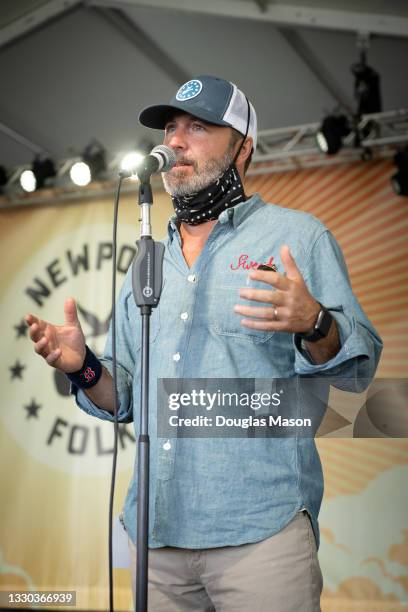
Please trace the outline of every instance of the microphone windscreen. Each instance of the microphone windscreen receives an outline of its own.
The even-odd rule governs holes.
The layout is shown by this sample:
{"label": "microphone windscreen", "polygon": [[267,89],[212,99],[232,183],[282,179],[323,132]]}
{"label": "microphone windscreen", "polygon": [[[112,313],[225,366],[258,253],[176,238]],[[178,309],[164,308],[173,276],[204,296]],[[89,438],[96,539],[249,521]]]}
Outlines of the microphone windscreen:
{"label": "microphone windscreen", "polygon": [[177,159],[175,151],[171,148],[165,145],[158,145],[151,150],[151,155],[159,154],[163,161],[163,165],[158,169],[162,172],[166,172],[170,170],[176,163]]}

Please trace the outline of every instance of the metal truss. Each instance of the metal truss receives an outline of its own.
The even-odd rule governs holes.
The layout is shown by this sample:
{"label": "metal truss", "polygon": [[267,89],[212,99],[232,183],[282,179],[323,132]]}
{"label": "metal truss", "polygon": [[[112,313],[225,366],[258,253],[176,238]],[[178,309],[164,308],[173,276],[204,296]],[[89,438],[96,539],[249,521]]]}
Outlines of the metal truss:
{"label": "metal truss", "polygon": [[[248,172],[249,176],[336,165],[364,160],[388,158],[394,156],[397,149],[408,143],[408,108],[402,109],[362,116],[356,127],[360,135],[365,133],[358,146],[355,146],[355,136],[352,132],[343,142],[343,148],[335,155],[328,156],[320,152],[317,146],[315,137],[321,123],[315,123],[258,131],[258,148]],[[115,154],[108,165],[107,176],[103,182],[96,182],[86,188],[79,188],[70,183],[67,174],[72,163],[77,160],[72,158],[61,161],[58,165],[57,178],[61,179],[66,178],[65,185],[57,183],[51,188],[23,195],[21,190],[8,189],[6,197],[0,198],[0,209],[21,205],[26,206],[42,204],[49,205],[58,202],[88,200],[113,194],[118,174],[119,161],[123,155]],[[21,171],[30,168],[29,164],[15,168],[9,181],[10,187],[18,182]],[[130,193],[136,192],[138,187],[135,182],[131,182],[123,188]],[[160,179],[154,176],[155,185],[160,188]]]}
{"label": "metal truss", "polygon": [[[370,11],[360,12],[356,9],[350,10],[343,10],[336,8],[325,8],[305,4],[297,5],[296,0],[276,2],[272,0],[127,0],[87,0],[88,4],[96,6],[106,6],[120,8],[142,6],[165,10],[173,10],[224,17],[255,20],[284,26],[320,28],[338,31],[365,32],[388,36],[408,37],[408,19],[403,15],[375,14]],[[340,2],[330,3],[338,6]]]}
{"label": "metal truss", "polygon": [[279,26],[320,28],[339,31],[366,32],[386,36],[408,37],[408,18],[403,14],[376,14],[369,11],[360,12],[356,9],[350,10],[341,7],[341,3],[334,3],[334,7],[318,7],[313,1],[310,6],[302,2],[298,6],[295,0],[277,2],[273,0],[205,0],[135,0],[44,0],[41,5],[27,11],[21,10],[20,15],[11,22],[0,28],[0,48],[11,43],[48,22],[79,6],[94,6],[123,9],[141,6],[163,10],[174,10],[223,17],[246,19],[275,24]]}
{"label": "metal truss", "polygon": [[375,158],[384,158],[393,156],[398,146],[408,142],[408,108],[379,113],[363,115],[356,127],[358,134],[367,136],[361,138],[359,145],[355,147],[355,133],[351,133],[343,142],[343,148],[335,155],[328,156],[319,151],[315,137],[320,127],[320,123],[314,123],[259,131],[257,152],[254,156],[248,175],[252,175],[287,171],[306,168],[328,166]]}

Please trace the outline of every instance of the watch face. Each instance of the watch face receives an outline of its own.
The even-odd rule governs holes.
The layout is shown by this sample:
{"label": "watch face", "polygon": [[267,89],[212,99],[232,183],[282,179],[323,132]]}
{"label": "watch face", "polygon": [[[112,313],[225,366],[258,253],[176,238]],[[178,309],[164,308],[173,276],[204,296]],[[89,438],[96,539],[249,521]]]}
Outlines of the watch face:
{"label": "watch face", "polygon": [[322,309],[319,313],[314,329],[312,333],[307,335],[305,334],[299,334],[303,339],[309,342],[315,342],[327,336],[330,329],[333,318],[330,312],[322,306]]}
{"label": "watch face", "polygon": [[328,310],[324,309],[322,309],[321,313],[319,313],[318,325],[317,329],[322,337],[326,337],[330,329],[332,321],[332,316]]}

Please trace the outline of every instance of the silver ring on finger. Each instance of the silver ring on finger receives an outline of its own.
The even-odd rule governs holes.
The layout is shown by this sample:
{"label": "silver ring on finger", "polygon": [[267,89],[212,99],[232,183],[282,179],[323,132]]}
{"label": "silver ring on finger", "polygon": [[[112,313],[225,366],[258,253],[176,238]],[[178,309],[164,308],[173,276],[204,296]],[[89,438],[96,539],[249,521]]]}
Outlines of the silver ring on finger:
{"label": "silver ring on finger", "polygon": [[274,316],[274,320],[278,320],[278,315],[277,308],[275,305],[273,308]]}

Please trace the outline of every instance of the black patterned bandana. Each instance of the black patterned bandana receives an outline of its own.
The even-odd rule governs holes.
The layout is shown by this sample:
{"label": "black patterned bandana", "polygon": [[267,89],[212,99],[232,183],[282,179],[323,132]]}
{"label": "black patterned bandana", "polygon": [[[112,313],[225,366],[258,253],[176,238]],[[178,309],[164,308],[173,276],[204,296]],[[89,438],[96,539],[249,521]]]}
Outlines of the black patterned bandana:
{"label": "black patterned bandana", "polygon": [[234,162],[224,171],[224,173],[212,183],[199,191],[185,196],[177,197],[172,197],[173,206],[176,214],[177,219],[190,225],[197,225],[210,220],[216,220],[223,210],[234,206],[246,200],[241,178]]}

